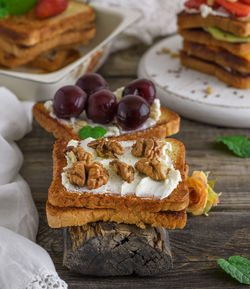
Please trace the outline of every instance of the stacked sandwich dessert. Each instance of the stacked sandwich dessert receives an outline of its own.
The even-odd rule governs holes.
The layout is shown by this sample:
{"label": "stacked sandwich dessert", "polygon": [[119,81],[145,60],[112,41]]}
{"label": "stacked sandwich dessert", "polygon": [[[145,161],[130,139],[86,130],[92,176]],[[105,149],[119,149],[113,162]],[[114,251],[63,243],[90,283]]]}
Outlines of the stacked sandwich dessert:
{"label": "stacked sandwich dessert", "polygon": [[51,132],[59,139],[54,145],[53,160],[54,164],[53,181],[49,191],[47,209],[48,222],[51,227],[76,226],[99,221],[111,221],[119,223],[135,224],[143,228],[147,224],[169,228],[183,228],[186,223],[186,209],[189,203],[189,193],[186,182],[187,174],[187,166],[185,162],[185,149],[182,143],[173,139],[163,139],[167,136],[178,132],[180,119],[177,114],[161,106],[153,83],[146,79],[138,79],[131,82],[125,87],[117,89],[114,93],[109,90],[107,82],[98,74],[88,74],[81,77],[75,85],[63,87],[56,92],[54,100],[36,104],[33,110],[36,120],[47,130]]}
{"label": "stacked sandwich dessert", "polygon": [[[29,66],[41,68],[48,71],[54,71],[68,64],[76,59],[80,56],[79,52],[74,48],[80,45],[86,45],[95,36],[95,26],[94,22],[95,16],[93,9],[88,5],[83,3],[72,0],[40,0],[26,1],[19,2],[16,8],[11,6],[12,1],[10,1],[6,9],[5,14],[0,13],[5,18],[0,18],[0,65],[10,68],[28,64]],[[12,4],[15,5],[16,1]]]}
{"label": "stacked sandwich dessert", "polygon": [[150,80],[144,79],[134,80],[125,87],[120,88],[113,92],[108,89],[108,84],[102,76],[92,73],[83,76],[73,85],[63,87],[56,92],[53,100],[35,104],[33,110],[33,114],[40,125],[59,139],[54,145],[53,158],[53,181],[49,190],[47,206],[47,216],[49,225],[53,227],[80,226],[97,221],[133,224],[143,228],[148,224],[154,226],[161,226],[167,228],[183,228],[186,223],[186,210],[197,215],[208,211],[218,200],[217,195],[210,190],[204,173],[198,172],[188,179],[188,167],[185,160],[185,147],[181,142],[165,137],[178,132],[180,119],[176,113],[161,106],[160,101],[156,96],[156,90],[154,85]]}
{"label": "stacked sandwich dessert", "polygon": [[250,11],[250,0],[189,0],[185,2],[185,9],[178,16],[178,20],[179,32],[184,38],[181,54],[181,61],[183,65],[208,74],[214,75],[221,80],[230,86],[243,89],[250,88]]}

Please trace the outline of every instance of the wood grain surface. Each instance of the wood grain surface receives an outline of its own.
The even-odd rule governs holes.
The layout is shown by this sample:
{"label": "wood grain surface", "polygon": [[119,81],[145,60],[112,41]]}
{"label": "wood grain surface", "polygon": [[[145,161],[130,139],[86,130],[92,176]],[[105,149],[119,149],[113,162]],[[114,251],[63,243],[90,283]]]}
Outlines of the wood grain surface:
{"label": "wood grain surface", "polygon": [[[50,229],[47,224],[45,210],[45,203],[47,199],[47,191],[51,181],[52,173],[52,160],[51,155],[54,138],[46,132],[34,121],[33,131],[18,143],[24,154],[24,163],[21,173],[30,185],[34,199],[40,215],[40,223],[37,242],[48,251],[54,262],[60,277],[69,284],[69,288],[78,289],[115,289],[122,288],[127,289],[166,288],[170,289],[191,288],[225,288],[230,289],[245,288],[218,268],[216,258],[227,258],[232,255],[239,255],[250,258],[250,159],[237,158],[222,146],[214,143],[214,138],[230,135],[247,135],[250,139],[250,130],[224,128],[206,125],[188,120],[182,118],[181,131],[175,137],[185,143],[187,160],[191,170],[203,170],[211,172],[211,179],[217,178],[215,190],[222,193],[221,202],[207,217],[203,216],[195,217],[189,215],[186,229],[169,231],[174,263],[174,267],[165,277],[157,278],[120,277],[114,278],[107,278],[85,277],[70,272],[62,265],[63,257],[63,229]],[[147,47],[141,45],[112,55],[99,72],[105,77],[110,84],[110,88],[114,89],[126,84],[131,80],[135,78],[139,59]]]}

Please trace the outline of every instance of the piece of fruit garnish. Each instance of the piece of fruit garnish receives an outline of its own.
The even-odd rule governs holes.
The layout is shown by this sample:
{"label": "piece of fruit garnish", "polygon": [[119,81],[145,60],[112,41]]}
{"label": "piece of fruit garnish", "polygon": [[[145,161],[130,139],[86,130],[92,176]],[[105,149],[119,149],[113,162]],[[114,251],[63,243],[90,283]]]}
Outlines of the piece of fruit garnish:
{"label": "piece of fruit garnish", "polygon": [[104,89],[96,92],[92,94],[88,97],[88,99],[86,111],[87,117],[91,120],[96,123],[105,124],[110,123],[114,118],[116,113],[117,107],[117,100],[114,94],[110,91],[106,89]]}
{"label": "piece of fruit garnish", "polygon": [[126,86],[123,92],[123,96],[130,95],[137,95],[145,99],[150,105],[153,103],[156,96],[156,90],[155,86],[152,81],[151,81],[147,79],[137,79],[133,81]]}
{"label": "piece of fruit garnish", "polygon": [[17,0],[1,0],[0,3],[0,18],[3,18],[7,16],[8,14],[17,16],[18,15],[24,14],[31,10],[37,3],[37,0],[21,0],[23,1]]}
{"label": "piece of fruit garnish", "polygon": [[87,96],[89,96],[94,93],[102,89],[107,89],[108,87],[108,85],[104,78],[100,75],[96,73],[92,73],[84,75],[77,80],[76,85],[78,86],[86,92]]}
{"label": "piece of fruit garnish", "polygon": [[87,96],[85,92],[80,88],[77,86],[69,85],[61,88],[57,91],[54,97],[53,108],[53,110],[56,116],[60,118],[67,119],[71,118],[72,117],[78,117],[84,109],[87,101]]}
{"label": "piece of fruit garnish", "polygon": [[138,128],[148,119],[150,112],[150,106],[146,100],[139,96],[133,95],[127,95],[126,97],[122,98],[120,102],[118,103],[117,112],[117,120],[120,126],[125,130],[133,130]]}
{"label": "piece of fruit garnish", "polygon": [[69,0],[38,0],[37,6],[35,8],[35,14],[38,19],[42,19],[57,15],[63,12],[67,9]]}
{"label": "piece of fruit garnish", "polygon": [[205,214],[206,216],[209,211],[210,211],[212,207],[217,205],[219,202],[219,198],[220,194],[215,193],[213,189],[214,185],[215,185],[215,181],[208,182],[207,175],[202,171],[194,171],[190,177],[188,177],[187,182],[188,187],[189,191],[189,205],[187,209],[187,211],[192,213],[194,215],[200,215]]}

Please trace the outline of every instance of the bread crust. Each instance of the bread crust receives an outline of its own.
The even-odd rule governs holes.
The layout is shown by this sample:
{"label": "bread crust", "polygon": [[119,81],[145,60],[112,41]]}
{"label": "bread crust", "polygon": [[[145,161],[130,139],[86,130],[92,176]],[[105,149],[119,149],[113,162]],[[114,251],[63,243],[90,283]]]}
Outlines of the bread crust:
{"label": "bread crust", "polygon": [[100,209],[102,208],[127,210],[132,208],[137,211],[146,211],[155,212],[171,210],[172,211],[180,211],[186,208],[189,202],[189,192],[186,184],[187,172],[187,167],[185,161],[185,148],[182,143],[174,139],[168,139],[175,148],[177,152],[176,154],[174,166],[180,171],[182,179],[177,188],[166,198],[162,200],[154,199],[146,199],[132,195],[122,196],[114,194],[95,194],[86,192],[80,193],[67,191],[63,185],[62,186],[61,175],[63,169],[67,164],[63,150],[67,146],[68,140],[59,140],[54,144],[53,155],[53,180],[48,193],[48,200],[51,205],[58,207],[82,207],[92,209]]}
{"label": "bread crust", "polygon": [[17,47],[15,52],[18,56],[13,55],[0,50],[0,64],[9,67],[15,67],[20,66],[29,62],[33,60],[37,57],[42,53],[46,52],[59,47],[64,47],[70,44],[70,47],[75,46],[82,44],[87,45],[90,39],[94,38],[95,32],[95,26],[93,23],[87,30],[83,29],[71,31],[55,37],[51,40],[47,40],[39,43],[29,48],[21,48]]}
{"label": "bread crust", "polygon": [[[149,138],[153,137],[162,138],[178,133],[180,125],[180,118],[178,114],[164,107],[161,107],[161,116],[159,120],[156,125],[151,128],[133,133],[124,134],[116,137],[111,137],[112,139],[123,140],[134,140],[141,137],[144,138]],[[55,119],[50,116],[48,111],[45,108],[43,103],[36,103],[33,108],[33,114],[37,122],[47,131],[53,133],[54,137],[59,139],[60,138],[73,139],[71,138],[79,139],[78,134],[73,131],[73,129]]]}
{"label": "bread crust", "polygon": [[179,33],[185,40],[201,44],[208,46],[220,47],[235,55],[239,57],[242,56],[242,57],[249,53],[250,49],[250,43],[232,43],[215,39],[214,37],[207,32],[201,29],[179,29]]}
{"label": "bread crust", "polygon": [[246,89],[250,88],[250,76],[242,76],[239,74],[235,74],[228,71],[224,69],[216,64],[212,62],[208,62],[198,58],[191,56],[188,55],[185,51],[181,51],[180,56],[181,61],[182,65],[207,74],[216,76],[219,79],[224,82],[233,87],[242,89]]}
{"label": "bread crust", "polygon": [[86,4],[77,1],[71,0],[69,3],[68,8],[62,13],[56,16],[51,17],[43,20],[40,20],[35,17],[34,9],[27,14],[18,16],[10,16],[6,19],[0,19],[0,35],[10,42],[27,46],[31,46],[43,41],[53,38],[65,32],[75,28],[80,27],[86,24],[94,21],[95,17],[93,8]]}
{"label": "bread crust", "polygon": [[106,222],[114,222],[119,223],[134,224],[143,229],[148,223],[154,227],[161,226],[165,228],[172,229],[178,228],[182,229],[186,224],[187,215],[185,210],[177,212],[173,212],[171,211],[154,213],[147,211],[134,212],[129,210],[98,209],[72,208],[60,208],[52,206],[48,201],[46,207],[47,218],[49,226],[53,228],[57,228],[69,226],[80,226],[84,225],[88,223],[101,221]]}
{"label": "bread crust", "polygon": [[220,65],[224,67],[228,67],[236,71],[238,71],[244,73],[250,73],[250,62],[247,60],[243,58],[234,55],[222,49],[217,50],[211,49],[207,46],[188,41],[183,41],[183,49],[187,54],[203,59],[207,61],[213,62]]}
{"label": "bread crust", "polygon": [[250,21],[249,21],[242,19],[232,17],[223,17],[219,16],[209,15],[207,17],[203,18],[200,13],[195,14],[193,13],[188,13],[184,11],[182,11],[178,16],[178,26],[180,29],[195,28],[213,26],[217,27],[221,29],[243,37],[248,36],[250,35]]}

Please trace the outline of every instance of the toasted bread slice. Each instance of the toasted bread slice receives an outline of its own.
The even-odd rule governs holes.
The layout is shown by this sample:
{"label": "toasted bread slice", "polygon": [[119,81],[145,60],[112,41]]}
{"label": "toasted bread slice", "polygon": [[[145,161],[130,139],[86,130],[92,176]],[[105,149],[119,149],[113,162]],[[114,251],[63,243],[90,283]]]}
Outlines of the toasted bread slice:
{"label": "toasted bread slice", "polygon": [[188,13],[184,11],[178,15],[178,25],[179,29],[199,28],[203,27],[204,28],[210,26],[214,26],[226,31],[230,32],[236,35],[244,37],[245,36],[249,36],[250,34],[250,23],[249,19],[244,19],[229,17],[225,17],[210,15],[205,18],[202,17],[200,13],[199,14],[189,13]]}
{"label": "toasted bread slice", "polygon": [[[4,37],[0,37],[0,43],[1,51],[14,56],[19,57],[27,57],[28,54],[33,53],[40,49],[47,51],[46,47],[49,46],[53,45],[54,41],[53,43],[55,37],[58,39],[62,36],[62,42],[64,39],[63,35],[67,35],[71,37],[78,34],[74,33],[75,34],[67,34],[65,33],[74,32],[79,32],[79,35],[85,31],[86,32],[90,31],[91,29],[95,28],[95,24],[93,23],[88,23],[83,26],[77,27],[75,28],[60,34],[54,37],[53,39],[47,39],[36,44],[31,46],[26,46],[9,42]],[[79,39],[82,40],[82,37]]]}
{"label": "toasted bread slice", "polygon": [[41,55],[36,58],[36,59],[29,63],[29,65],[35,68],[41,69],[46,72],[52,72],[64,67],[78,59],[80,57],[80,53],[78,50],[71,48],[66,48],[64,49],[57,49]]}
{"label": "toasted bread slice", "polygon": [[145,211],[155,212],[171,210],[172,211],[179,211],[183,210],[188,206],[189,200],[189,192],[186,184],[187,172],[188,168],[185,162],[185,148],[182,143],[174,139],[166,139],[165,142],[172,146],[172,151],[168,154],[173,163],[175,169],[179,171],[181,176],[181,180],[178,185],[169,196],[163,199],[149,198],[142,198],[133,194],[122,196],[116,192],[111,193],[107,192],[103,192],[102,194],[95,192],[89,192],[67,191],[62,182],[62,173],[64,172],[63,168],[66,167],[67,163],[64,151],[68,143],[68,140],[59,140],[54,144],[53,157],[53,181],[49,189],[48,200],[50,204],[56,207],[82,207],[90,209],[99,209],[103,208],[108,209],[113,209],[141,211],[147,210]]}
{"label": "toasted bread slice", "polygon": [[185,51],[181,51],[180,55],[181,63],[185,66],[207,74],[213,75],[230,86],[237,88],[243,89],[247,89],[250,88],[250,74],[248,74],[244,75],[236,72],[232,72],[228,71],[222,67],[212,62],[205,61],[199,58],[188,55]]}
{"label": "toasted bread slice", "polygon": [[49,226],[53,228],[57,228],[69,226],[82,226],[86,224],[99,221],[108,222],[124,223],[129,224],[134,224],[144,229],[147,224],[149,224],[155,227],[157,226],[161,226],[165,228],[172,229],[178,228],[182,229],[186,224],[187,215],[185,210],[180,211],[176,212],[170,211],[154,213],[147,211],[141,211],[136,213],[136,214],[128,210],[100,209],[71,208],[60,208],[52,206],[48,201],[46,207],[47,218]]}
{"label": "toasted bread slice", "polygon": [[[159,120],[156,125],[150,128],[132,133],[128,133],[115,137],[116,139],[121,140],[132,140],[136,139],[140,137],[147,138],[155,137],[162,138],[178,133],[180,125],[180,118],[178,114],[164,107],[161,107],[161,116]],[[48,112],[44,106],[44,103],[36,103],[33,108],[33,114],[36,120],[43,128],[49,132],[53,133],[55,138],[65,138],[69,139],[74,138],[78,138],[78,133],[69,126],[61,122],[56,119],[51,117],[49,111]]]}
{"label": "toasted bread slice", "polygon": [[231,53],[237,56],[242,57],[247,56],[245,55],[249,54],[250,48],[250,43],[230,43],[225,41],[221,41],[217,40],[210,35],[209,33],[201,29],[181,29],[180,28],[179,33],[185,40],[201,44],[208,46],[218,47],[222,48]]}
{"label": "toasted bread slice", "polygon": [[34,9],[27,14],[18,16],[10,16],[6,19],[0,19],[0,36],[5,38],[9,42],[26,46],[32,46],[49,39],[52,39],[65,32],[85,25],[94,21],[95,15],[93,8],[86,4],[76,1],[70,0],[68,7],[64,12],[58,15],[42,20],[37,19],[35,16]]}
{"label": "toasted bread slice", "polygon": [[94,38],[95,32],[95,27],[93,24],[92,27],[86,30],[86,29],[79,30],[67,32],[61,35],[59,35],[48,41],[44,41],[33,46],[29,48],[19,48],[19,56],[12,55],[0,50],[0,64],[7,67],[15,67],[23,65],[33,60],[43,53],[59,47],[63,47],[69,45],[72,47],[81,44],[87,45],[90,39]]}
{"label": "toasted bread slice", "polygon": [[216,47],[214,48],[188,41],[184,41],[183,44],[183,50],[188,54],[202,59],[206,61],[213,62],[221,66],[230,68],[236,71],[243,73],[250,73],[250,61],[232,54],[223,49],[219,49]]}

